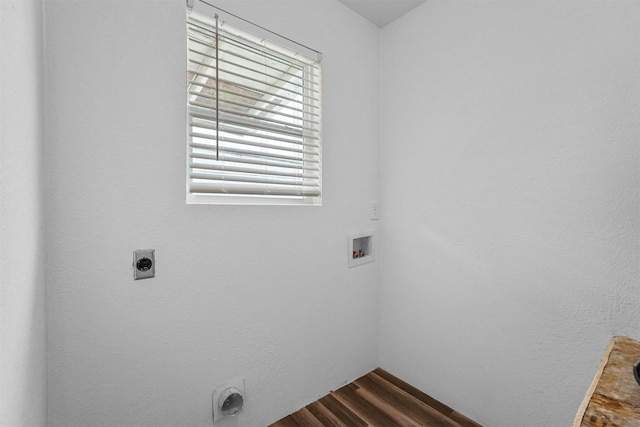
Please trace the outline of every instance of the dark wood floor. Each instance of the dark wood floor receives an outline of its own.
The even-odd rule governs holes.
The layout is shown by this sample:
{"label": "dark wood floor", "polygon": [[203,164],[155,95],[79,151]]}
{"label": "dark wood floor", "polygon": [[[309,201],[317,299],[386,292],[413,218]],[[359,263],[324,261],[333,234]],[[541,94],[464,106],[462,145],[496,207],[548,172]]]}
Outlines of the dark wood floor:
{"label": "dark wood floor", "polygon": [[392,427],[396,426],[407,427],[419,426],[450,427],[482,427],[482,426],[387,372],[379,368],[311,404],[269,426],[271,427],[302,427],[333,426],[356,427]]}

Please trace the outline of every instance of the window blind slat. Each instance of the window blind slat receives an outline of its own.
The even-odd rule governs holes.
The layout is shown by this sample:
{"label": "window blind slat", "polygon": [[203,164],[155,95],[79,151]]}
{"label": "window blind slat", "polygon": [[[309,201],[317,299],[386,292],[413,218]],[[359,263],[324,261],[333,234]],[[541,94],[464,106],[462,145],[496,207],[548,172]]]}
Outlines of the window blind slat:
{"label": "window blind slat", "polygon": [[[299,140],[293,140],[288,138],[284,138],[272,135],[256,134],[256,132],[251,130],[244,130],[236,128],[232,128],[228,133],[229,129],[223,124],[220,125],[220,130],[226,133],[233,134],[240,136],[245,136],[253,138],[258,138],[263,141],[268,141],[274,148],[279,145],[275,143],[282,143],[320,149],[319,140],[314,141],[310,140],[307,142],[302,142]],[[215,123],[202,122],[192,123],[193,128],[207,129],[213,131],[217,130],[216,129]],[[215,140],[216,136],[215,134],[213,135],[208,135],[208,139]],[[220,139],[224,138],[226,135],[222,135]]]}
{"label": "window blind slat", "polygon": [[[260,49],[265,45],[271,54],[277,55],[285,61],[290,60],[294,60],[297,62],[303,62],[305,66],[314,69],[320,70],[320,61],[297,52],[270,42],[263,37],[253,35],[249,33],[235,28],[223,20],[219,24],[219,36],[232,38],[247,48],[256,47]],[[215,25],[215,21],[203,14],[195,12],[187,15],[187,24],[206,37],[216,37]]]}
{"label": "window blind slat", "polygon": [[[219,25],[218,37],[226,42],[234,44],[242,51],[257,53],[275,60],[283,64],[293,64],[308,70],[320,72],[320,65],[317,59],[308,58],[304,55],[300,55],[285,48],[286,53],[281,49],[272,49],[276,45],[266,46],[269,42],[263,38],[251,40],[251,35],[245,32],[236,29],[224,22]],[[197,37],[204,38],[211,46],[216,37],[215,23],[206,23],[192,16],[187,18],[187,27],[189,31],[188,37]]]}
{"label": "window blind slat", "polygon": [[223,155],[228,155],[234,159],[241,157],[251,159],[259,158],[268,163],[272,161],[274,166],[283,163],[293,167],[298,164],[300,166],[304,163],[310,164],[314,163],[319,164],[318,160],[306,155],[304,159],[302,156],[291,156],[288,152],[279,150],[274,148],[260,150],[252,150],[250,146],[246,147],[243,145],[229,145],[224,143],[220,143],[219,151],[223,151],[217,154],[215,145],[209,145],[204,148],[206,144],[198,144],[198,142],[194,142],[189,145],[193,148],[192,156],[197,157],[200,155],[210,155],[212,152],[220,158],[215,160],[221,160]]}
{"label": "window blind slat", "polygon": [[214,174],[194,172],[190,174],[190,177],[196,180],[213,182],[230,181],[234,181],[239,183],[262,184],[293,186],[312,188],[317,187],[312,185],[303,185],[303,178],[293,179],[284,179],[280,180],[276,178],[272,177],[243,175],[223,174],[218,175]]}
{"label": "window blind slat", "polygon": [[[282,147],[274,145],[255,143],[248,144],[246,141],[240,141],[230,138],[219,138],[218,144],[224,147],[225,151],[241,153],[260,153],[266,157],[272,157],[277,159],[292,160],[303,160],[308,163],[320,163],[319,158],[320,154],[318,150],[292,150]],[[203,138],[194,133],[194,140],[190,142],[190,146],[195,149],[212,151],[216,151],[216,139],[207,139],[208,135]],[[262,148],[259,150],[251,150],[252,146]]]}
{"label": "window blind slat", "polygon": [[[187,50],[193,54],[193,57],[200,57],[200,56],[212,59],[215,63],[215,50],[212,50],[211,46],[215,45],[215,36],[207,39],[199,39],[195,37],[188,37],[188,41],[191,42],[191,47]],[[301,71],[305,79],[315,86],[319,86],[317,69],[310,67],[307,63],[291,61],[293,62],[282,63],[282,65]],[[227,51],[227,53],[236,57],[237,58],[244,58],[249,61],[279,72],[283,72],[283,70],[274,66],[265,65],[264,61],[258,61],[250,59],[248,56],[239,55],[237,52]],[[197,45],[205,48],[206,52],[195,48]],[[292,72],[291,75],[295,75]]]}
{"label": "window blind slat", "polygon": [[[261,166],[284,168],[307,171],[320,171],[317,167],[304,166],[302,159],[297,159],[289,164],[283,162],[292,160],[288,159],[283,159],[272,156],[268,156],[267,158],[272,160],[265,160],[262,155],[247,154],[245,151],[239,151],[241,152],[226,149],[221,155],[216,155],[214,150],[211,154],[205,153],[191,153],[191,159],[216,160],[238,163],[243,163]],[[237,157],[237,155],[253,156],[255,157]],[[275,161],[272,159],[278,159]]]}
{"label": "window blind slat", "polygon": [[[310,91],[317,94],[320,91],[310,88],[311,81],[306,79],[300,75],[293,75],[288,79],[270,74],[266,74],[263,70],[252,68],[223,59],[219,59],[218,64],[221,72],[226,72],[239,78],[244,78],[263,85],[269,84],[269,86],[292,92]],[[189,62],[194,65],[202,67],[206,70],[210,71],[211,64],[194,59],[190,59]],[[249,76],[248,72],[259,76],[258,78]],[[279,69],[281,75],[289,74]]]}
{"label": "window blind slat", "polygon": [[[221,99],[221,103],[233,105],[237,107],[250,109],[260,111],[267,113],[274,114],[273,107],[269,109],[234,101],[233,100],[226,98]],[[299,115],[284,113],[282,109],[276,112],[279,116],[288,117],[297,120],[316,125],[320,125],[318,121],[303,117]],[[203,93],[199,93],[190,91],[189,94],[200,98],[204,98],[215,102],[215,96],[211,96]],[[191,101],[190,104],[195,106],[199,106],[209,109],[213,107],[209,104],[199,103],[196,101]],[[299,109],[296,111],[302,112],[305,110]]]}
{"label": "window blind slat", "polygon": [[[278,102],[284,103],[288,102],[295,103],[299,103],[310,108],[319,109],[319,105],[308,101],[315,101],[308,97],[304,98],[300,100],[282,93],[266,91],[260,88],[245,86],[241,86],[234,82],[220,78],[220,82],[231,86],[240,87],[250,92],[261,94],[262,97],[254,98],[258,101],[278,104]],[[204,82],[199,82],[192,79],[189,83],[193,86],[197,86],[209,89],[215,89],[215,86]],[[195,70],[189,70],[194,75],[208,79],[215,80],[217,76],[205,73]],[[273,101],[267,100],[266,96],[273,97]],[[235,95],[236,93],[228,91],[225,92]]]}
{"label": "window blind slat", "polygon": [[[320,107],[319,102],[310,103],[304,100],[301,101],[282,94],[273,94],[266,92],[261,92],[246,89],[244,92],[226,90],[223,85],[225,84],[236,87],[236,85],[220,80],[220,87],[218,90],[221,94],[226,94],[236,98],[240,98],[245,102],[251,103],[253,101],[259,102],[268,105],[278,106],[293,111],[298,112],[302,111],[307,115],[311,115],[316,117],[320,117]],[[209,89],[214,92],[217,87],[208,83],[191,80],[189,83],[190,88],[193,87],[198,88],[202,91]],[[202,77],[206,75],[195,71],[190,72],[195,76]],[[190,89],[189,92],[195,92],[190,95],[196,97],[198,93]],[[269,95],[272,99],[266,99],[265,95]],[[254,92],[257,95],[249,95]],[[211,78],[209,75],[205,78]],[[203,93],[208,94],[208,92]]]}
{"label": "window blind slat", "polygon": [[[270,138],[258,136],[254,133],[248,132],[237,131],[232,134],[242,137],[247,137],[247,139],[229,137],[227,132],[223,132],[219,137],[220,144],[227,142],[259,147],[270,148],[294,152],[303,152],[310,155],[313,153],[320,155],[320,145],[311,143],[307,144],[299,144],[299,142],[271,136]],[[217,135],[198,132],[197,130],[191,130],[188,134],[201,139],[205,139],[211,141],[215,145]],[[203,125],[196,125],[193,129],[207,130],[211,131],[215,130],[215,126]],[[222,127],[220,131],[226,131]]]}
{"label": "window blind slat", "polygon": [[[239,72],[233,71],[227,68],[219,68],[219,79],[227,81],[234,82],[232,79],[236,79],[235,83],[269,95],[280,96],[278,91],[282,91],[292,93],[296,93],[295,90],[285,88],[281,85],[270,83],[266,80],[261,80]],[[215,74],[211,74],[201,71],[195,71],[194,69],[193,73],[210,79],[214,79],[216,78]],[[300,88],[307,92],[318,92],[307,88]],[[212,69],[207,67],[204,71],[209,71],[210,73]],[[283,98],[286,99],[295,101],[295,98]],[[263,88],[270,88],[276,90],[267,90]],[[199,63],[196,61],[189,61],[197,64]]]}
{"label": "window blind slat", "polygon": [[[254,113],[252,108],[240,109],[236,109],[226,106],[227,102],[224,100],[220,100],[218,110],[219,112],[234,116],[271,123],[301,130],[307,130],[311,131],[315,130],[315,126],[304,126],[305,120],[300,117],[297,117],[292,120],[284,120],[282,116],[276,111],[270,111],[260,110],[256,109]],[[216,107],[217,106],[196,101],[191,101],[189,105],[200,108],[200,111],[215,115]],[[295,122],[303,123],[302,125]],[[277,117],[281,119],[273,118]]]}
{"label": "window blind slat", "polygon": [[[221,136],[218,141],[222,145],[228,142],[229,143],[250,147],[259,147],[272,150],[276,150],[304,155],[305,161],[319,163],[319,160],[312,159],[313,155],[319,157],[320,155],[319,150],[310,149],[303,147],[288,147],[260,142],[254,141],[250,141],[231,137]],[[215,135],[209,135],[191,131],[190,136],[196,138],[211,141],[211,144],[207,144],[200,141],[191,140],[190,145],[194,148],[199,148],[216,150],[216,142]]]}
{"label": "window blind slat", "polygon": [[[217,111],[233,116],[236,116],[273,124],[285,126],[289,128],[293,128],[308,132],[317,132],[316,126],[306,126],[303,124],[298,124],[283,120],[272,119],[271,116],[281,116],[276,112],[266,112],[270,115],[268,116],[263,114],[264,110],[260,110],[253,114],[250,113],[252,109],[248,109],[248,112],[244,112],[222,107],[221,105]],[[197,102],[190,102],[190,105],[200,108],[207,111],[213,111],[215,114],[215,106]],[[301,118],[295,118],[295,121],[305,123],[305,121]],[[221,101],[221,104],[226,103]]]}
{"label": "window blind slat", "polygon": [[[234,115],[226,115],[225,118],[220,117],[221,124],[225,125],[228,130],[230,125],[235,125],[236,129],[240,128],[266,131],[276,135],[288,136],[302,138],[307,138],[313,140],[318,140],[317,132],[296,132],[296,131],[272,125],[264,121],[255,121],[251,122],[240,118],[232,118]],[[215,117],[200,113],[194,113],[192,117],[208,120],[215,119]],[[298,142],[294,140],[293,142]]]}
{"label": "window blind slat", "polygon": [[[282,76],[289,76],[294,79],[306,82],[315,87],[320,86],[317,82],[307,76],[310,73],[305,73],[304,70],[295,64],[287,64],[287,69],[279,68],[270,65],[266,62],[259,62],[247,56],[241,55],[235,52],[228,51],[227,54],[235,58],[235,61],[230,59],[219,58],[220,62],[236,66],[250,71],[254,71],[258,68],[243,65],[241,61],[247,61],[263,69],[268,69],[277,72],[280,76],[274,76],[272,73],[264,73],[268,76],[282,80],[290,84],[291,81],[281,77]],[[193,59],[189,59],[189,62],[209,67],[216,60],[215,53],[211,54],[194,49],[189,49],[189,51],[203,57],[200,61]],[[296,74],[289,71],[292,68],[298,71]],[[296,86],[305,87],[304,85],[296,84]],[[208,58],[209,62],[201,61]],[[316,89],[315,93],[320,93]]]}
{"label": "window blind slat", "polygon": [[244,166],[237,166],[221,163],[213,164],[209,164],[192,162],[190,165],[192,169],[200,169],[225,172],[231,172],[249,174],[257,174],[275,176],[297,178],[315,179],[319,178],[318,175],[299,172],[278,171],[273,168],[267,168],[260,170]]}
{"label": "window blind slat", "polygon": [[273,188],[267,184],[263,185],[239,185],[231,183],[191,183],[191,191],[195,193],[230,194],[228,195],[237,194],[243,195],[288,196],[313,197],[319,197],[322,191],[316,187],[309,187],[301,186]]}

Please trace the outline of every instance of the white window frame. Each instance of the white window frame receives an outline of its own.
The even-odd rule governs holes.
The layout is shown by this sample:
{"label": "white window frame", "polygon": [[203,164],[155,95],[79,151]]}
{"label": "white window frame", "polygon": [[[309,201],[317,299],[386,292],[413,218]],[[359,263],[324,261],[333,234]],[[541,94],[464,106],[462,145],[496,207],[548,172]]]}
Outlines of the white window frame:
{"label": "white window frame", "polygon": [[320,206],[322,202],[321,96],[320,55],[311,58],[299,52],[238,28],[215,11],[203,11],[188,7],[187,12],[187,165],[186,188],[188,204],[276,204]]}

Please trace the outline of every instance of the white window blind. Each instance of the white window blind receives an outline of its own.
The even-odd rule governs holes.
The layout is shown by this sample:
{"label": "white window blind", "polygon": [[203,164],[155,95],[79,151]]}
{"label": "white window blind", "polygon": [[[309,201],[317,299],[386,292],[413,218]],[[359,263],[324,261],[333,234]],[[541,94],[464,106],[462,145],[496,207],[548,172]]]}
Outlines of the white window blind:
{"label": "white window blind", "polygon": [[319,61],[235,28],[218,17],[212,18],[188,8],[187,13],[187,40],[188,54],[187,85],[188,109],[187,202],[192,203],[274,203],[321,204],[321,71]]}

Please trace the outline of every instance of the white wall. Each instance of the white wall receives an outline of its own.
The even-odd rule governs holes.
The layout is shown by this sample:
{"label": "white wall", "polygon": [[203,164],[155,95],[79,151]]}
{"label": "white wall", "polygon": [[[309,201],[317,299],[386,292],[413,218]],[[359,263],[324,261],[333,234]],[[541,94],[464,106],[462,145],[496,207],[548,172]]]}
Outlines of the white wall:
{"label": "white wall", "polygon": [[[223,8],[324,52],[324,195],[322,207],[185,205],[185,1],[49,1],[45,3],[46,45],[46,133],[48,224],[49,426],[211,426],[211,394],[215,386],[228,378],[246,377],[246,406],[241,416],[220,425],[255,426],[268,424],[377,366],[377,263],[347,269],[347,233],[376,226],[369,219],[369,202],[378,198],[378,31],[336,1],[216,1]],[[156,249],[157,278],[133,282],[131,266],[132,250]]]}
{"label": "white wall", "polygon": [[46,425],[46,359],[44,205],[42,162],[42,3],[38,1],[20,1],[2,0],[0,4],[0,425],[4,427],[24,426],[29,427]]}
{"label": "white wall", "polygon": [[383,203],[381,285],[381,366],[481,422],[491,426],[567,426],[572,421],[611,335],[622,334],[640,338],[639,199],[640,2],[454,2],[430,1],[383,30],[381,41],[381,199]]}

